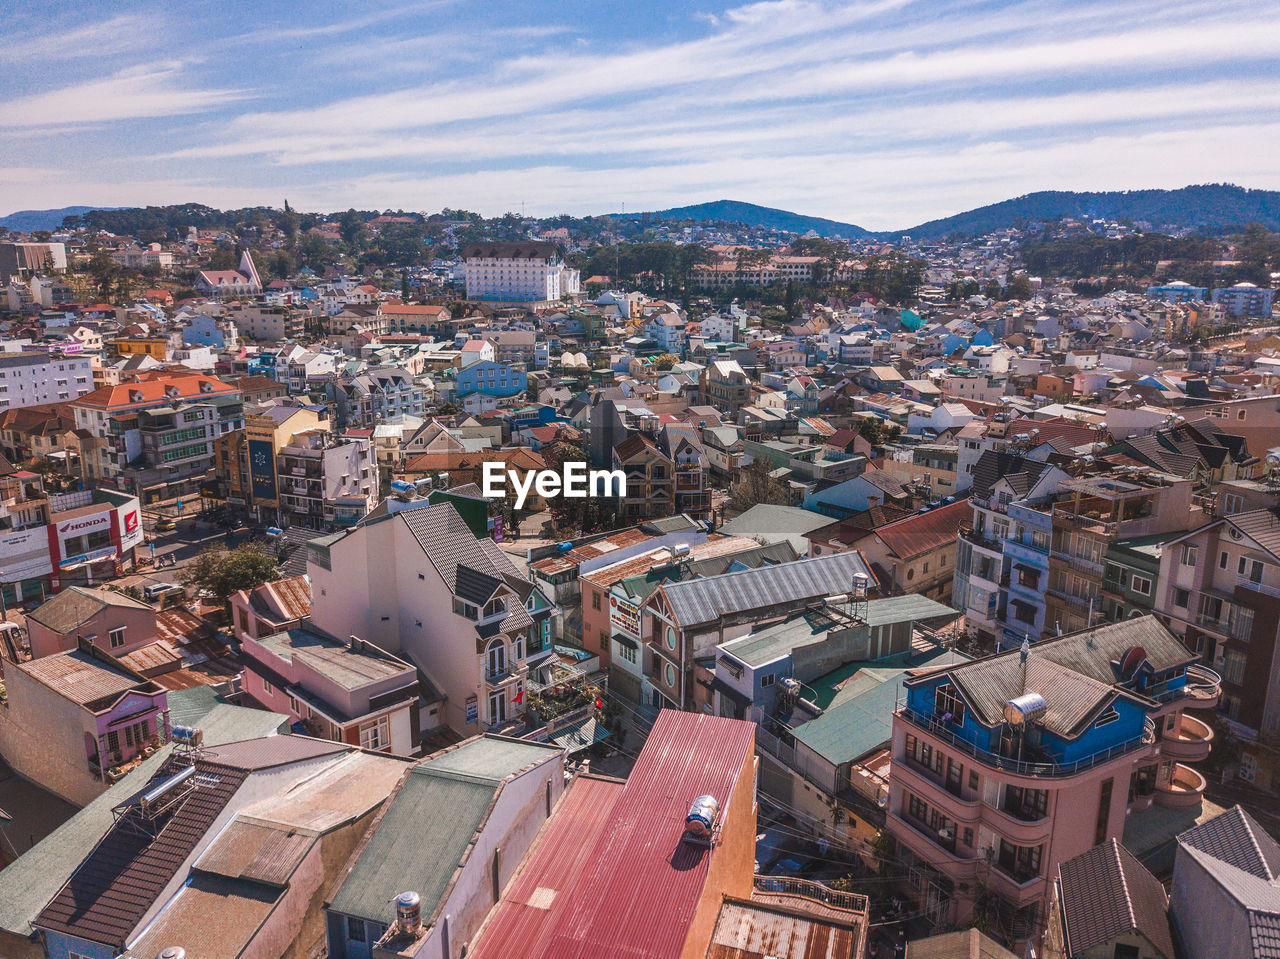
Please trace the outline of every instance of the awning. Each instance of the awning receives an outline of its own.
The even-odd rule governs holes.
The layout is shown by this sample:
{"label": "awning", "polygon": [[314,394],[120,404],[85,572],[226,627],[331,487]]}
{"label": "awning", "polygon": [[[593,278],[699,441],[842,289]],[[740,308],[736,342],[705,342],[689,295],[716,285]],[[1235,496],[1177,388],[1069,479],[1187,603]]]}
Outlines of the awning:
{"label": "awning", "polygon": [[626,648],[633,650],[639,650],[639,645],[637,641],[619,632],[615,632],[612,637],[613,641]]}
{"label": "awning", "polygon": [[551,738],[551,742],[564,749],[571,755],[586,749],[595,743],[610,738],[611,732],[593,718],[588,718],[564,728]]}

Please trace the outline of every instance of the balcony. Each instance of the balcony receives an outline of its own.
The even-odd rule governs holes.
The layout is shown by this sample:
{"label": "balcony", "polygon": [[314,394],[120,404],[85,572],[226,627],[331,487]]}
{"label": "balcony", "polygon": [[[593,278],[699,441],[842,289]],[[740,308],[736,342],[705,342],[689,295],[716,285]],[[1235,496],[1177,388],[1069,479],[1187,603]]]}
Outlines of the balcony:
{"label": "balcony", "polygon": [[755,893],[764,895],[752,896],[785,904],[790,899],[803,910],[806,905],[816,903],[832,909],[865,916],[869,908],[869,899],[862,895],[834,890],[822,884],[799,878],[764,876],[756,875],[753,882]]}
{"label": "balcony", "polygon": [[1166,782],[1157,782],[1155,790],[1155,804],[1167,808],[1184,808],[1198,806],[1202,801],[1207,782],[1201,774],[1189,766],[1178,763],[1173,766],[1172,777]]}
{"label": "balcony", "polygon": [[1148,718],[1143,734],[1071,763],[1039,762],[1012,759],[979,747],[959,737],[949,728],[935,718],[916,713],[903,704],[896,713],[899,717],[988,767],[1014,775],[1034,777],[1070,777],[1119,757],[1150,748],[1156,742],[1156,730],[1153,722]]}
{"label": "balcony", "polygon": [[1200,762],[1209,756],[1215,732],[1207,724],[1186,714],[1177,717],[1177,725],[1174,729],[1163,732],[1161,738],[1161,757],[1181,762]]}
{"label": "balcony", "polygon": [[959,535],[971,543],[982,548],[1002,552],[1002,543],[993,537],[985,530],[976,530],[962,525],[959,529]]}
{"label": "balcony", "polygon": [[1186,668],[1186,684],[1183,688],[1184,692],[1193,702],[1188,704],[1192,709],[1213,708],[1218,705],[1221,694],[1221,678],[1214,670],[1199,664],[1192,664]]}

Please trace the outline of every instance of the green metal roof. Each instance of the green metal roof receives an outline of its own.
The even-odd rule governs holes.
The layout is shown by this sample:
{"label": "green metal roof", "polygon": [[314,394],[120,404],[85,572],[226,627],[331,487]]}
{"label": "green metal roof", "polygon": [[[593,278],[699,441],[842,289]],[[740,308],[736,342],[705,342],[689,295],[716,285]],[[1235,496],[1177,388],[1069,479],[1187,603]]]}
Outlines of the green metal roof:
{"label": "green metal roof", "polygon": [[395,918],[395,896],[408,889],[420,893],[424,920],[435,912],[456,869],[460,866],[504,778],[559,752],[556,747],[487,737],[469,743],[413,766],[397,789],[331,903],[330,911],[388,925]]}
{"label": "green metal roof", "polygon": [[939,617],[959,615],[957,611],[943,604],[918,594],[906,594],[906,595],[870,600],[867,605],[867,622],[872,628],[905,622],[917,622]]}

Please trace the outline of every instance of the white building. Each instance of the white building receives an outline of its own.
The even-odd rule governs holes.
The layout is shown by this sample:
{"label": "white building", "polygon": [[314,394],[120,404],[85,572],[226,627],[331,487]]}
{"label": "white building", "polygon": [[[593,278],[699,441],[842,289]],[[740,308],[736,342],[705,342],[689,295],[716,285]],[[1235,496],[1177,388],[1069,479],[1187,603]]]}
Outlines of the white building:
{"label": "white building", "polygon": [[20,353],[0,353],[0,409],[4,409],[75,400],[93,390],[93,375],[90,356],[51,355],[40,352]]}
{"label": "white building", "polygon": [[551,242],[493,242],[468,244],[462,251],[467,299],[508,302],[543,302],[559,300],[563,296],[575,296],[579,291],[579,273],[566,267],[559,247]]}

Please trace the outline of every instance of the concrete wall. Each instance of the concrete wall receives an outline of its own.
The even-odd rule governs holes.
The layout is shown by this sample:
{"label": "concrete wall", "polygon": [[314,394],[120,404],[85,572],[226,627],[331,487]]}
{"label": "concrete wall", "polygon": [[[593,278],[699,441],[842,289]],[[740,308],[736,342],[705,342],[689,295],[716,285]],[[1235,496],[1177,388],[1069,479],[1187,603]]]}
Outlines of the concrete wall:
{"label": "concrete wall", "polygon": [[103,792],[107,786],[88,772],[86,733],[96,734],[96,721],[92,715],[28,675],[14,664],[8,664],[4,674],[7,691],[7,703],[0,711],[0,755],[18,773],[77,806],[84,806]]}
{"label": "concrete wall", "polygon": [[[76,649],[76,634],[88,638],[92,635],[95,646],[118,657],[156,640],[156,612],[151,609],[110,606],[100,611],[70,634],[60,634],[30,618],[27,621],[33,659]],[[109,630],[125,626],[125,645],[113,649],[110,645]]]}
{"label": "concrete wall", "polygon": [[1250,942],[1251,936],[1246,913],[1209,872],[1179,845],[1175,855],[1174,871],[1170,895],[1170,910],[1176,930],[1188,956],[1197,958],[1241,955],[1241,944]]}

